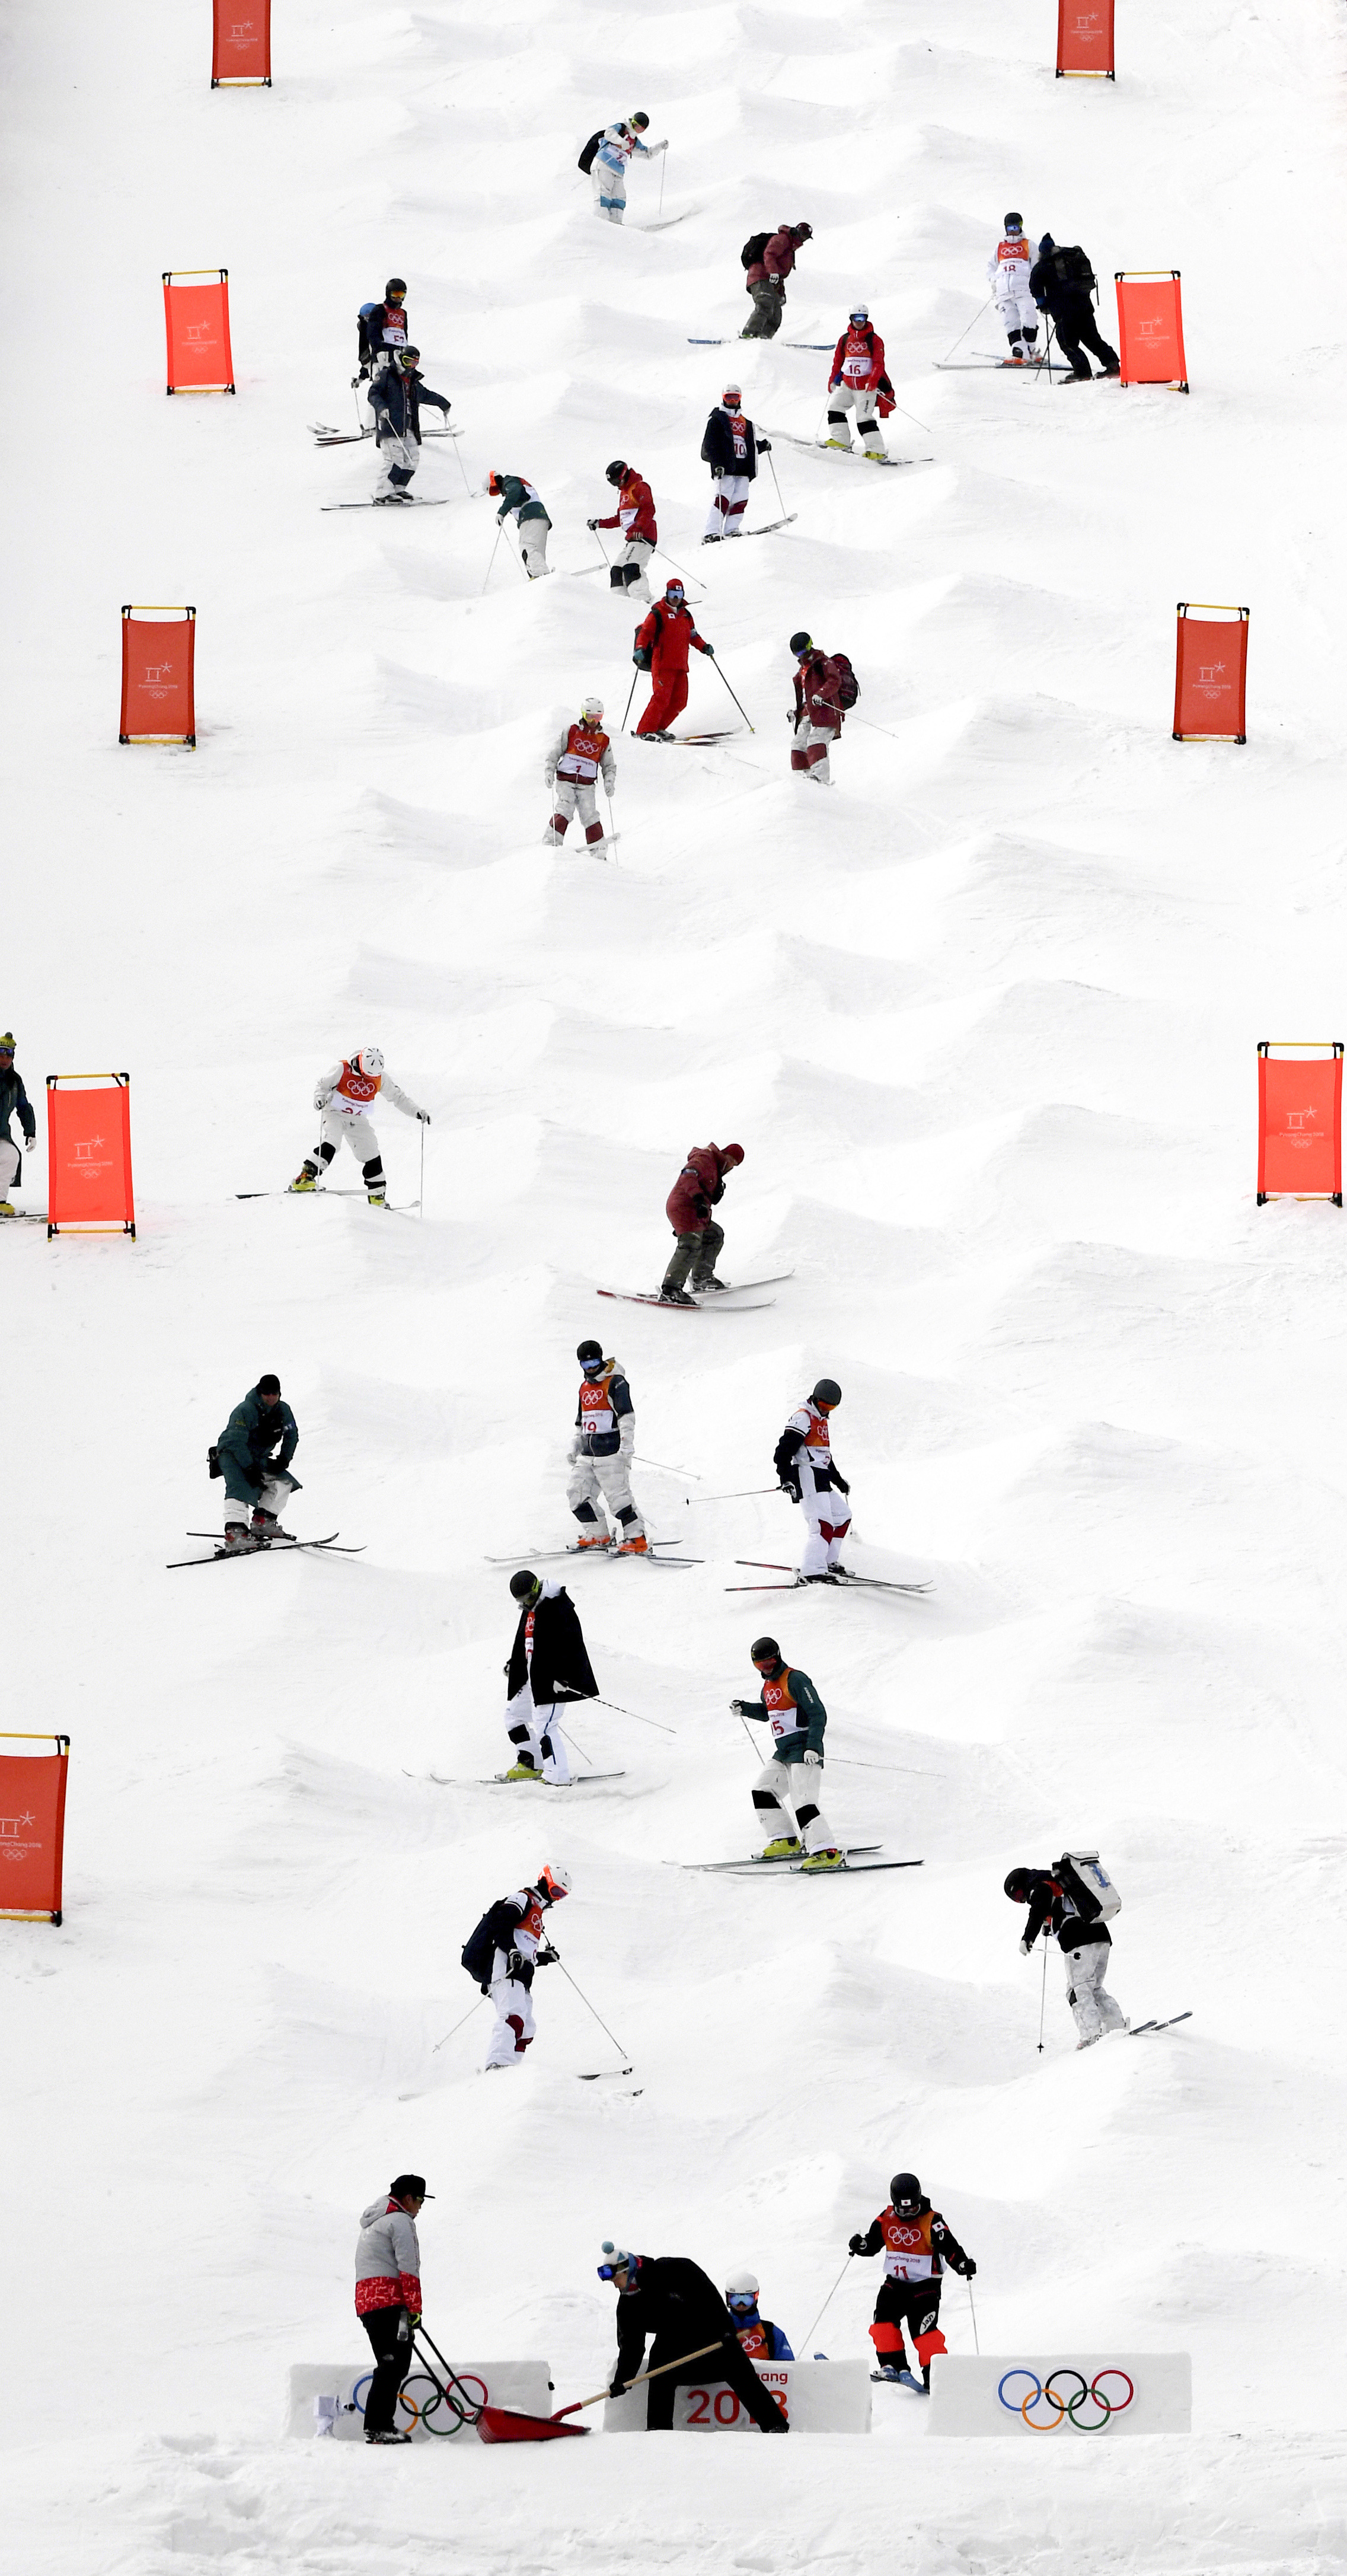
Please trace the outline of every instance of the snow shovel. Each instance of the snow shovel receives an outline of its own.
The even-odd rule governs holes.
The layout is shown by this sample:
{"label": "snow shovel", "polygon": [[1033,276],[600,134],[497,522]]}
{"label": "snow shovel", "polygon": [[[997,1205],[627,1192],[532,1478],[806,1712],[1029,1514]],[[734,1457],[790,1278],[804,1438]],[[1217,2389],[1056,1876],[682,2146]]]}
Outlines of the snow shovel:
{"label": "snow shovel", "polygon": [[[606,2386],[587,2399],[574,2402],[547,2419],[488,2405],[482,2408],[476,2419],[476,2428],[481,2439],[487,2443],[533,2441],[587,2433],[591,2429],[564,2423],[564,2417],[600,2402],[611,2393]],[[626,2390],[723,2349],[723,2343],[718,2341],[651,2371],[644,2372],[625,2384]]]}

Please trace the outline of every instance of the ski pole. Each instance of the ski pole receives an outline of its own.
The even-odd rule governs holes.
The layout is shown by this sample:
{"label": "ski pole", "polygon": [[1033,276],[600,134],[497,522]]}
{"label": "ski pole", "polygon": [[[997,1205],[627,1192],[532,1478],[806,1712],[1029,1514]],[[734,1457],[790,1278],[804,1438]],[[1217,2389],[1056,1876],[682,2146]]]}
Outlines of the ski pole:
{"label": "ski pole", "polygon": [[769,446],[768,452],[769,468],[772,473],[774,484],[777,491],[779,505],[784,515],[786,511],[786,506],[776,472],[773,452]]}
{"label": "ski pole", "polygon": [[659,1731],[673,1735],[678,1731],[659,1722],[651,1720],[637,1712],[632,1712],[619,1705],[596,1697],[594,1703],[636,1719]]}
{"label": "ski pole", "polygon": [[945,361],[939,363],[947,365],[954,354],[954,350],[959,346],[989,307],[993,299],[990,295],[978,311],[948,353]]}
{"label": "ski pole", "polygon": [[743,714],[750,733],[755,733],[756,729],[747,715],[747,711],[739,700],[718,661],[712,654],[713,664],[739,712]]}
{"label": "ski pole", "polygon": [[507,536],[507,549],[518,563],[525,580],[531,579],[520,548],[512,537]]}
{"label": "ski pole", "polygon": [[629,713],[634,693],[638,672],[634,672],[632,684],[624,714],[620,731],[625,733]]}
{"label": "ski pole", "polygon": [[482,586],[482,595],[484,595],[490,579],[496,553],[502,532],[501,523],[498,521],[490,560],[488,564],[487,573]]}
{"label": "ski pole", "polygon": [[1046,1998],[1047,1944],[1045,1939],[1043,1949],[1043,1971],[1040,2022],[1040,2031],[1038,2043],[1038,2053],[1043,2053],[1044,2043],[1043,2037],[1045,2016]]}
{"label": "ski pole", "polygon": [[701,1503],[715,1503],[730,1499],[737,1499],[764,1494],[775,1493],[783,1489],[779,1487],[756,1489],[742,1489],[738,1492],[707,1497],[685,1497],[686,1508]]}
{"label": "ski pole", "polygon": [[563,1973],[577,1994],[624,2061],[628,2059],[628,2053],[619,2042],[580,1988],[553,1943],[552,1947],[556,1964],[562,1965]]}
{"label": "ski pole", "polygon": [[693,1475],[691,1471],[686,1471],[668,1466],[663,1462],[657,1462],[633,1452],[633,1456],[637,1463],[645,1464],[664,1472],[672,1473],[690,1481],[701,1481],[700,1477]]}
{"label": "ski pole", "polygon": [[[624,2384],[623,2393],[669,2371],[681,2369],[696,2360],[725,2349],[724,2342],[716,2342],[673,2361],[644,2372]],[[554,2412],[551,2421],[559,2421],[565,2416],[598,2403],[612,2393],[606,2386],[591,2396]]]}
{"label": "ski pole", "polygon": [[661,180],[657,213],[657,221],[662,215],[662,210],[666,168],[667,164],[667,145],[665,150],[661,155]]}
{"label": "ski pole", "polygon": [[[453,439],[453,451],[459,464],[469,498],[476,497],[473,493],[467,474],[466,469],[457,439]],[[444,435],[452,437],[452,433],[446,425]]]}
{"label": "ski pole", "polygon": [[1054,324],[1053,318],[1049,315],[1043,366],[1041,372],[1043,376],[1051,376],[1051,350],[1053,343]]}
{"label": "ski pole", "polygon": [[980,2344],[977,2327],[975,2307],[971,2284],[971,2280],[966,2279],[975,2346],[975,2352],[980,2355]]}
{"label": "ski pole", "polygon": [[853,2257],[849,2251],[846,2260],[805,2338],[805,2349],[811,2344],[824,2315],[838,2288]]}
{"label": "ski pole", "polygon": [[478,2000],[452,2029],[438,2042],[433,2045],[432,2053],[437,2053],[465,2024],[485,1998],[479,1996]]}
{"label": "ski pole", "polygon": [[425,1129],[426,1121],[418,1121],[420,1134],[420,1197],[419,1204],[421,1221],[424,1221],[424,1165],[425,1143]]}
{"label": "ski pole", "polygon": [[615,843],[616,837],[615,823],[612,806],[611,797],[605,785],[604,791],[605,801],[607,805],[609,814],[609,833],[610,845]]}

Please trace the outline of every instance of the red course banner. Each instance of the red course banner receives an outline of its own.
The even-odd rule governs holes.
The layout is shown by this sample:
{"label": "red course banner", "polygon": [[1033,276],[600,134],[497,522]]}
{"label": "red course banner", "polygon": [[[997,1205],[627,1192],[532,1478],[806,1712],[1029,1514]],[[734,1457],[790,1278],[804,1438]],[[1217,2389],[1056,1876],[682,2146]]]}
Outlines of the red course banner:
{"label": "red course banner", "polygon": [[235,392],[229,322],[228,271],[222,268],[208,272],[162,272],[167,342],[167,394],[204,391]]}
{"label": "red course banner", "polygon": [[59,1926],[62,1918],[63,1839],[69,1738],[57,1735],[28,1739],[55,1745],[57,1750],[44,1756],[0,1753],[0,1917],[49,1920]]}
{"label": "red course banner", "polygon": [[1247,607],[1216,608],[1215,603],[1178,603],[1175,704],[1173,727],[1174,740],[1226,740],[1245,743],[1245,696],[1249,611]]}
{"label": "red course banner", "polygon": [[1059,0],[1056,76],[1114,78],[1114,0]]}
{"label": "red course banner", "polygon": [[1271,1055],[1272,1041],[1259,1043],[1258,1204],[1273,1196],[1325,1197],[1342,1206],[1341,1115],[1343,1042],[1332,1042],[1331,1050],[1314,1056],[1282,1057]]}
{"label": "red course banner", "polygon": [[270,29],[270,0],[214,0],[214,24],[211,87],[242,85],[271,86]]}
{"label": "red course banner", "polygon": [[49,1159],[48,1238],[71,1227],[136,1236],[129,1128],[129,1074],[100,1076],[47,1076]]}
{"label": "red course banner", "polygon": [[195,748],[194,677],[195,607],[159,611],[159,618],[128,603],[122,607],[122,681],[119,743],[181,743]]}
{"label": "red course banner", "polygon": [[1164,383],[1189,392],[1182,320],[1180,271],[1171,270],[1160,272],[1115,272],[1119,327],[1122,383]]}

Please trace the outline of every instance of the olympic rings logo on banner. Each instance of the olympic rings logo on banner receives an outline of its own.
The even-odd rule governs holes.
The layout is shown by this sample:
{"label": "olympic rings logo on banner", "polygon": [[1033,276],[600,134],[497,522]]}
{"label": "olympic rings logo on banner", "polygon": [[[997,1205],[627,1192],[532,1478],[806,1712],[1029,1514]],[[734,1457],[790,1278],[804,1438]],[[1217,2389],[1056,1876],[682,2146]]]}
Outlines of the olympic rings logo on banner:
{"label": "olympic rings logo on banner", "polygon": [[[447,2390],[443,2390],[424,2372],[412,2372],[399,2393],[398,2410],[410,2428],[421,2427],[426,2433],[443,2438],[455,2435],[465,2423],[475,2421]],[[455,2386],[465,2393],[469,2406],[484,2407],[489,2401],[486,2383],[471,2374],[467,2379],[455,2379]],[[355,2411],[363,2417],[366,2397],[374,2373],[366,2372],[354,2383],[351,2402]],[[443,2404],[444,2421],[434,2420]],[[470,2394],[474,2388],[481,2393],[476,2399]]]}
{"label": "olympic rings logo on banner", "polygon": [[[1075,2367],[1058,2366],[1042,2382],[1030,2369],[1018,2368],[1007,2371],[998,2383],[998,2398],[1007,2411],[1018,2412],[1030,2431],[1055,2431],[1068,2418],[1074,2430],[1093,2431],[1106,2429],[1113,2416],[1124,2411],[1134,2401],[1134,2384],[1127,2373],[1116,2367],[1103,2368],[1090,2383]],[[1019,2378],[1032,2382],[1029,2392],[1019,2402],[1005,2397],[1006,2384]],[[1068,2376],[1079,2383],[1073,2395],[1063,2401],[1054,2386],[1057,2377]],[[1101,2381],[1121,2381],[1127,2394],[1115,2400],[1101,2389]],[[1034,2410],[1046,2405],[1057,2410],[1050,2418],[1040,2419]]]}

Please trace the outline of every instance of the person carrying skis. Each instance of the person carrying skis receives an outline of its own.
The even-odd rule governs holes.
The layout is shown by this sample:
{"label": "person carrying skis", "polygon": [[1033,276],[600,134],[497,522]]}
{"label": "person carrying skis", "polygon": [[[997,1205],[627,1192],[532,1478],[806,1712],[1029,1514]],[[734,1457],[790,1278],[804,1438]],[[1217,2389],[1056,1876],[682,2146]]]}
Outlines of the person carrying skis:
{"label": "person carrying skis", "polygon": [[652,491],[648,483],[624,460],[613,460],[605,471],[605,480],[619,491],[618,507],[610,516],[590,518],[585,524],[590,531],[620,527],[625,537],[621,552],[610,565],[610,589],[649,603],[651,596],[646,569],[659,539]]}
{"label": "person carrying skis", "polygon": [[1029,278],[1029,289],[1038,308],[1049,312],[1056,327],[1058,344],[1071,369],[1074,382],[1095,380],[1085,349],[1100,360],[1104,375],[1120,375],[1119,354],[1102,338],[1096,325],[1091,298],[1097,284],[1089,258],[1079,246],[1059,246],[1046,231]]}
{"label": "person carrying skis", "polygon": [[235,1407],[211,1454],[211,1474],[222,1474],[225,1482],[224,1539],[227,1553],[242,1553],[269,1545],[278,1532],[280,1515],[291,1493],[301,1488],[288,1470],[300,1438],[295,1418],[282,1396],[278,1377],[268,1372]]}
{"label": "person carrying skis", "polygon": [[614,1548],[614,1539],[595,1507],[595,1496],[601,1496],[618,1523],[620,1536],[614,1552],[621,1557],[649,1552],[643,1522],[632,1497],[628,1465],[634,1448],[635,1415],[628,1381],[615,1359],[605,1357],[597,1340],[583,1340],[576,1352],[582,1371],[574,1432],[569,1453],[572,1470],[566,1498],[580,1527],[580,1549]]}
{"label": "person carrying skis", "polygon": [[1041,1931],[1056,1938],[1065,1962],[1068,2001],[1078,2033],[1077,2050],[1092,2046],[1109,2031],[1128,2029],[1129,2024],[1114,1998],[1104,1989],[1112,1945],[1101,1899],[1072,1855],[1065,1854],[1049,1868],[1016,1867],[1005,1877],[1004,1892],[1012,1901],[1030,1908],[1019,1949],[1028,1958]]}
{"label": "person carrying skis", "polygon": [[648,145],[643,139],[651,122],[644,112],[635,112],[629,120],[617,120],[603,131],[591,164],[594,210],[598,218],[621,225],[626,209],[625,167],[633,157],[652,159],[667,151],[667,139]]}
{"label": "person carrying skis", "polygon": [[[646,2430],[672,2430],[676,2387],[681,2384],[723,2381],[733,2390],[758,2428],[766,2433],[788,2432],[789,2423],[759,2378],[739,2341],[732,2313],[705,2271],[689,2258],[641,2256],[604,2241],[598,2275],[618,2289],[617,2358],[608,2393],[615,2398],[644,2370],[646,2337],[654,2337],[648,2368],[663,2375],[651,2378],[646,2391]],[[696,2352],[701,2357],[684,2368],[664,2368]]]}
{"label": "person carrying skis", "polygon": [[802,1508],[809,1533],[802,1556],[798,1581],[827,1582],[846,1572],[840,1563],[840,1549],[852,1522],[846,1498],[851,1490],[832,1458],[828,1417],[841,1401],[841,1387],[828,1377],[818,1380],[810,1397],[790,1416],[776,1447],[773,1462],[782,1489]]}
{"label": "person carrying skis", "polygon": [[571,818],[579,815],[587,845],[603,856],[606,845],[604,826],[597,812],[596,783],[600,773],[610,800],[615,788],[615,761],[609,737],[603,730],[604,701],[589,695],[582,702],[580,722],[570,724],[550,746],[545,761],[545,782],[554,792],[554,810],[542,839],[558,847],[564,840]]}
{"label": "person carrying skis", "polygon": [[506,1671],[508,1695],[505,1727],[515,1758],[505,1777],[510,1781],[569,1785],[570,1771],[566,1744],[557,1720],[557,1707],[573,1700],[597,1697],[597,1687],[575,1608],[563,1586],[540,1580],[532,1570],[522,1569],[511,1578],[510,1593],[519,1606],[517,1627]]}
{"label": "person carrying skis", "polygon": [[840,737],[846,711],[855,705],[860,692],[849,657],[840,653],[830,655],[815,645],[807,632],[801,629],[789,640],[797,665],[794,681],[794,708],[787,711],[794,737],[791,753],[791,771],[822,784],[831,784],[830,750]]}
{"label": "person carrying skis", "polygon": [[415,2222],[427,2196],[425,2177],[404,2172],[362,2212],[355,2256],[355,2309],[372,2347],[375,2366],[364,2404],[365,2441],[382,2445],[410,2444],[411,2432],[396,2428],[396,2410],[401,2389],[415,2363],[414,2332],[422,2313],[419,2245]]}
{"label": "person carrying skis", "polygon": [[1022,215],[1009,211],[1004,218],[1002,235],[987,266],[987,276],[993,287],[998,315],[1007,335],[1012,362],[1022,364],[1037,357],[1037,306],[1030,283],[1032,270],[1040,255],[1040,247],[1025,235]]}
{"label": "person carrying skis", "polygon": [[786,280],[794,268],[796,251],[812,238],[812,228],[808,223],[780,224],[773,233],[752,236],[741,253],[746,289],[755,308],[748,324],[739,336],[744,339],[770,339],[779,330],[786,300]]}
{"label": "person carrying skis", "polygon": [[701,637],[685,601],[684,583],[675,577],[667,583],[663,598],[654,604],[635,634],[633,660],[637,668],[651,673],[652,694],[635,733],[646,741],[668,741],[674,739],[671,729],[674,719],[686,706],[689,693],[688,670],[691,647],[714,659],[714,648]]}
{"label": "person carrying skis", "polygon": [[795,1858],[803,1851],[802,1871],[811,1874],[844,1868],[846,1859],[817,1803],[821,1786],[827,1713],[809,1676],[785,1664],[776,1639],[764,1636],[754,1642],[750,1657],[763,1682],[758,1701],[735,1699],[729,1705],[738,1716],[771,1724],[772,1753],[751,1792],[757,1821],[777,1828],[758,1857],[763,1860]]}
{"label": "person carrying skis", "polygon": [[544,1934],[544,1914],[570,1892],[571,1880],[566,1868],[546,1863],[534,1883],[499,1900],[486,1912],[461,1952],[463,1966],[491,2000],[496,2015],[484,2071],[521,2067],[536,2034],[531,1998],[535,1969],[555,1962],[557,1955]]}
{"label": "person carrying skis", "polygon": [[883,460],[886,450],[876,413],[886,416],[895,408],[892,386],[885,370],[884,343],[871,324],[867,307],[859,303],[851,312],[846,330],[838,338],[828,385],[829,405],[825,446],[853,449],[845,415],[853,409],[866,455]]}
{"label": "person carrying skis", "polygon": [[374,500],[382,504],[405,504],[411,499],[409,488],[418,465],[421,442],[420,411],[423,404],[429,403],[447,417],[451,403],[426,385],[416,366],[421,351],[410,344],[393,351],[389,366],[371,382],[366,398],[375,415],[375,435],[380,469],[374,489]]}
{"label": "person carrying skis", "polygon": [[743,412],[741,388],[733,384],[724,390],[721,401],[709,416],[700,451],[702,460],[709,465],[715,486],[703,545],[740,535],[752,481],[756,478],[758,455],[770,452],[770,441],[760,434]]}
{"label": "person carrying skis", "polygon": [[[931,2358],[948,2350],[938,2324],[942,2276],[946,2267],[970,2281],[978,2269],[923,2193],[917,2175],[905,2171],[891,2178],[889,2202],[863,2235],[852,2234],[848,2254],[868,2258],[884,2250],[884,2275],[870,2331],[879,2365],[874,2377],[903,2384],[917,2394],[929,2394]],[[908,2367],[902,2327],[906,2326],[921,2376]]]}
{"label": "person carrying skis", "polygon": [[725,2286],[725,2296],[741,2347],[752,2361],[792,2361],[795,2357],[783,2330],[774,2323],[761,2317],[759,2309],[760,2290],[757,2275],[745,2268],[732,2274]]}
{"label": "person carrying skis", "polygon": [[548,574],[546,547],[552,524],[535,487],[518,476],[492,469],[488,477],[487,494],[499,499],[498,522],[503,523],[507,516],[513,516],[519,538],[521,557],[531,580]]}
{"label": "person carrying skis", "polygon": [[726,1285],[715,1277],[715,1263],[724,1243],[724,1229],[711,1217],[711,1209],[722,1200],[728,1173],[742,1164],[745,1151],[735,1142],[721,1149],[712,1142],[706,1148],[692,1148],[667,1201],[665,1210],[677,1238],[660,1289],[661,1300],[684,1306],[695,1306],[696,1298],[687,1292],[690,1273],[692,1290],[702,1293],[723,1290]]}
{"label": "person carrying skis", "polygon": [[430,1125],[430,1114],[416,1105],[385,1072],[384,1057],[378,1047],[366,1047],[328,1069],[319,1079],[314,1092],[314,1108],[321,1113],[320,1141],[288,1188],[290,1193],[306,1194],[315,1191],[320,1173],[331,1165],[344,1138],[360,1166],[370,1206],[386,1207],[386,1180],[378,1141],[367,1113],[376,1098],[382,1096],[420,1124]]}
{"label": "person carrying skis", "polygon": [[12,1032],[6,1032],[0,1039],[0,1220],[14,1217],[16,1212],[7,1194],[16,1185],[21,1171],[21,1153],[10,1132],[10,1120],[17,1113],[24,1145],[31,1153],[35,1142],[35,1116],[22,1079],[15,1066],[15,1040]]}
{"label": "person carrying skis", "polygon": [[358,373],[353,385],[381,374],[391,362],[394,352],[407,347],[409,326],[405,309],[406,281],[395,276],[387,281],[382,302],[363,305],[358,313]]}

